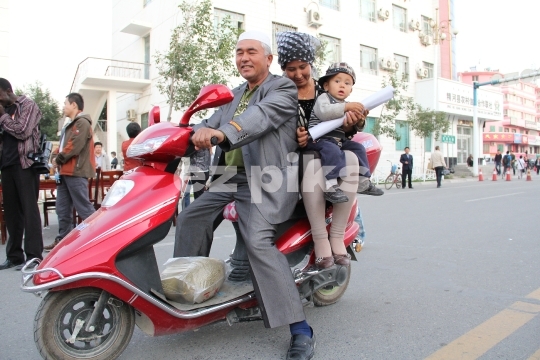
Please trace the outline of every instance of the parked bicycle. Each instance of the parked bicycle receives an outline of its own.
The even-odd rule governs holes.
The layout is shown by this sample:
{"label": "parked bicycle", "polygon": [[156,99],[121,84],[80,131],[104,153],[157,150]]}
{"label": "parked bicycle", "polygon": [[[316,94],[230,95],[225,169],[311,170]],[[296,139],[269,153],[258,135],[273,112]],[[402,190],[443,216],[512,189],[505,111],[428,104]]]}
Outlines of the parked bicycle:
{"label": "parked bicycle", "polygon": [[396,164],[392,164],[391,160],[386,160],[390,162],[391,166],[391,172],[385,180],[385,189],[390,190],[395,183],[396,187],[396,188],[400,189],[402,184],[402,177],[400,171],[400,167]]}

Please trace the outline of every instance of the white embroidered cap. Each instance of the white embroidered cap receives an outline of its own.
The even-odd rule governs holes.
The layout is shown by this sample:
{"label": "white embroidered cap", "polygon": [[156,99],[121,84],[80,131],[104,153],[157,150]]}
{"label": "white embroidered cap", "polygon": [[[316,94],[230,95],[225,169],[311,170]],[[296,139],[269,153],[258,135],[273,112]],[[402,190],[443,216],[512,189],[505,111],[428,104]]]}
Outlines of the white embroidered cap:
{"label": "white embroidered cap", "polygon": [[272,43],[269,36],[266,34],[260,31],[254,30],[250,30],[252,31],[246,31],[241,34],[238,39],[238,42],[244,40],[257,40],[265,44],[271,49],[272,49]]}

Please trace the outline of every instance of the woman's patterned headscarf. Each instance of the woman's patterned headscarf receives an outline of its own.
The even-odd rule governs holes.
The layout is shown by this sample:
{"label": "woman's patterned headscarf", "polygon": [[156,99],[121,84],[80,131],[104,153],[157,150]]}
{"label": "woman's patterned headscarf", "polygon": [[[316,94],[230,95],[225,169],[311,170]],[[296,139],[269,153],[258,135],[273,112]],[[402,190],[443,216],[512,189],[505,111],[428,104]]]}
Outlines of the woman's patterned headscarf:
{"label": "woman's patterned headscarf", "polygon": [[285,69],[286,64],[294,60],[299,60],[307,62],[311,65],[315,59],[316,50],[320,45],[320,41],[316,38],[308,34],[299,32],[289,31],[277,33],[277,44],[278,62],[282,69]]}

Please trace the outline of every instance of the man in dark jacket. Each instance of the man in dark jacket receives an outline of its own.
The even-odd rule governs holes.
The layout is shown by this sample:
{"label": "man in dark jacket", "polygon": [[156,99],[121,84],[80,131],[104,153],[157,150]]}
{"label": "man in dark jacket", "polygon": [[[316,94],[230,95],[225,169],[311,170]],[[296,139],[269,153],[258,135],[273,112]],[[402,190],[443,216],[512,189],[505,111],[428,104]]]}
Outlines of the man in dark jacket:
{"label": "man in dark jacket", "polygon": [[64,114],[72,120],[63,131],[60,141],[59,152],[55,160],[61,177],[60,184],[57,185],[56,211],[58,216],[59,232],[53,243],[45,247],[46,252],[51,250],[73,229],[73,207],[77,211],[78,215],[84,220],[90,216],[95,210],[89,199],[88,192],[88,179],[95,175],[95,169],[94,144],[92,130],[92,121],[89,115],[83,114],[84,102],[82,96],[77,93],[71,93],[66,98],[64,105]]}
{"label": "man in dark jacket", "polygon": [[413,157],[409,153],[410,150],[409,147],[405,147],[404,151],[406,152],[400,156],[400,162],[402,165],[402,188],[405,189],[406,181],[407,176],[408,178],[408,186],[411,190],[413,188],[411,182],[413,166]]}
{"label": "man in dark jacket", "polygon": [[496,172],[497,170],[497,175],[500,175],[501,173],[501,169],[502,155],[500,151],[498,150],[496,155],[495,156],[494,160],[495,164]]}
{"label": "man in dark jacket", "polygon": [[[37,203],[39,191],[39,174],[31,166],[34,162],[28,158],[27,154],[39,151],[39,141],[40,137],[39,124],[42,114],[36,103],[23,95],[19,96],[14,94],[10,82],[0,77],[0,128],[3,132],[0,142],[0,162],[3,202],[6,225],[9,235],[6,248],[7,258],[5,262],[0,265],[0,270],[14,267],[19,271],[25,262],[34,258],[42,259],[43,242],[41,228],[41,219]],[[24,251],[22,247],[23,242],[24,233]]]}

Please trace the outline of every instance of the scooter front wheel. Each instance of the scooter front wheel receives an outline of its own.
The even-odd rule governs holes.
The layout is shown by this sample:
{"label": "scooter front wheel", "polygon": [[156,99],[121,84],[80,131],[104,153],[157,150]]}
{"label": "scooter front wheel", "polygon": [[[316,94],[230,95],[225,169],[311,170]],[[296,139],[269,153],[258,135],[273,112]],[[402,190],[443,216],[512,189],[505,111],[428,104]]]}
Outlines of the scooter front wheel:
{"label": "scooter front wheel", "polygon": [[337,302],[344,294],[348,286],[350,280],[351,272],[351,268],[349,265],[347,268],[347,277],[345,281],[342,285],[338,286],[326,286],[319,289],[313,293],[313,301],[316,306],[324,306],[331,305]]}
{"label": "scooter front wheel", "polygon": [[94,323],[94,331],[85,331],[86,325],[103,290],[92,288],[80,288],[71,290],[48,293],[39,306],[34,321],[34,339],[40,353],[44,359],[81,359],[102,360],[115,359],[121,354],[128,344],[132,336],[135,324],[134,308],[112,296],[111,296]]}

